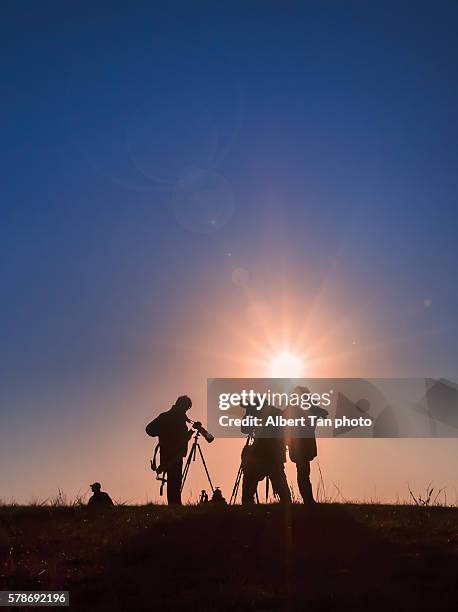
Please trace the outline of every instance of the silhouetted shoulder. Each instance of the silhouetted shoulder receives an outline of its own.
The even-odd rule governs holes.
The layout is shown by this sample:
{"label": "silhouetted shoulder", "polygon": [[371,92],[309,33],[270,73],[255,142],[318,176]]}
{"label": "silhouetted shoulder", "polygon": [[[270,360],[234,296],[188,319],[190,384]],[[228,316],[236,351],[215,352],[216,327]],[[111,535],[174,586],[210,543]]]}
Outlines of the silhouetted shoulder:
{"label": "silhouetted shoulder", "polygon": [[104,492],[97,492],[99,493],[94,493],[88,501],[88,507],[94,508],[103,507],[108,507],[114,505],[112,500],[108,493]]}
{"label": "silhouetted shoulder", "polygon": [[148,424],[145,429],[148,436],[154,437],[159,436],[162,432],[163,428],[164,416],[165,413],[161,413],[161,414]]}
{"label": "silhouetted shoulder", "polygon": [[100,497],[101,495],[101,504],[104,505],[108,505],[112,506],[113,504],[113,502],[111,498],[108,493],[104,492],[101,492]]}

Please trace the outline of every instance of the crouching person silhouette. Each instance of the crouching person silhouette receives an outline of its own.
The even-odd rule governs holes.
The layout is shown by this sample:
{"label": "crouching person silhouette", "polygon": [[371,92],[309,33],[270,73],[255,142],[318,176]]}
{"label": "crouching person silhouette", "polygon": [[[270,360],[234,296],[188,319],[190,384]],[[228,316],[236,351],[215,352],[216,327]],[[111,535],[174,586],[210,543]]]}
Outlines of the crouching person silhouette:
{"label": "crouching person silhouette", "polygon": [[275,434],[275,429],[266,425],[267,418],[281,415],[281,411],[273,406],[262,407],[258,415],[262,419],[263,425],[250,432],[242,431],[242,433],[249,433],[253,439],[253,444],[246,444],[242,452],[242,469],[243,473],[242,490],[242,504],[253,504],[259,481],[267,477],[271,483],[274,492],[282,503],[291,503],[291,493],[286,478],[284,465],[286,461],[286,447],[284,437]]}
{"label": "crouching person silhouette", "polygon": [[186,396],[180,396],[169,410],[162,413],[146,426],[146,433],[150,436],[159,438],[160,465],[156,469],[156,473],[166,475],[167,489],[167,498],[168,504],[181,504],[181,490],[183,459],[187,453],[188,443],[193,434],[192,428],[188,430],[186,412],[193,406],[190,398]]}
{"label": "crouching person silhouette", "polygon": [[107,492],[101,491],[101,484],[98,482],[96,482],[90,485],[93,494],[88,501],[88,507],[92,510],[101,510],[107,508],[113,507],[113,502],[111,498]]}

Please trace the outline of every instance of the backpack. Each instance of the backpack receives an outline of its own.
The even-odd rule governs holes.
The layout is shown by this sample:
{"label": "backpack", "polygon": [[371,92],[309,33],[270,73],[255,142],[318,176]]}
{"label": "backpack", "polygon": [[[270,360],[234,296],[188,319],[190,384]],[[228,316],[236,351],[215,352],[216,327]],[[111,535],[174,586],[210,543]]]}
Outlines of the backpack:
{"label": "backpack", "polygon": [[161,414],[147,425],[145,429],[145,430],[147,434],[148,435],[152,437],[157,437],[161,434],[162,426],[162,414]]}

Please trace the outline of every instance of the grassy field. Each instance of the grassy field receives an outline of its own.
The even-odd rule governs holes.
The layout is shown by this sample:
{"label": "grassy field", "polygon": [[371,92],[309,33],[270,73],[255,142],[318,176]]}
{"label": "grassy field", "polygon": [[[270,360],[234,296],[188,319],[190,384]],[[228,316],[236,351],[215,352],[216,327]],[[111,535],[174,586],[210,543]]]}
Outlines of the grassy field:
{"label": "grassy field", "polygon": [[0,589],[64,589],[70,591],[71,608],[86,610],[136,610],[147,607],[156,610],[281,610],[310,608],[314,610],[451,610],[458,600],[458,509],[403,506],[323,504],[310,511],[301,506],[260,505],[252,507],[215,507],[209,504],[174,509],[163,506],[117,507],[104,515],[92,516],[85,508],[0,506]]}

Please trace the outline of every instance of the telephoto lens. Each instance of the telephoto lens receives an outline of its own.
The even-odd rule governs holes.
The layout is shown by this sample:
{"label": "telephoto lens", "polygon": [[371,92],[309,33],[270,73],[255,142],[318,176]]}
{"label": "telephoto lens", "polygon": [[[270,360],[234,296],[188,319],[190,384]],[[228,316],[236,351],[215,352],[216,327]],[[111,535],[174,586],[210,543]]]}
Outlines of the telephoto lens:
{"label": "telephoto lens", "polygon": [[205,429],[200,422],[194,421],[192,421],[188,420],[193,423],[193,428],[202,435],[207,442],[210,443],[214,441],[214,436]]}
{"label": "telephoto lens", "polygon": [[209,443],[213,442],[214,438],[214,436],[210,433],[201,425],[198,429],[198,430],[208,443]]}

